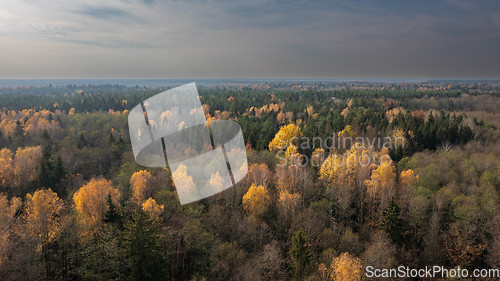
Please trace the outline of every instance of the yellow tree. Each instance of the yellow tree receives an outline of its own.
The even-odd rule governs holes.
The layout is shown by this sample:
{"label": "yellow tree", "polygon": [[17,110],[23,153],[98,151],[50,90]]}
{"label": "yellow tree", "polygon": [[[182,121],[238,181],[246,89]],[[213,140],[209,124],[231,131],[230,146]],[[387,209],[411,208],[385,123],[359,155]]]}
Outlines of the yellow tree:
{"label": "yellow tree", "polygon": [[290,193],[286,190],[284,190],[280,192],[279,200],[279,204],[280,210],[285,217],[290,213],[294,214],[293,213],[300,203],[301,197],[299,193]]}
{"label": "yellow tree", "polygon": [[350,150],[341,155],[337,154],[332,154],[322,163],[319,173],[321,179],[326,181],[329,185],[333,187],[334,197],[339,208],[339,215],[346,219],[350,216],[350,210],[354,201],[359,211],[359,218],[363,217],[365,187],[364,182],[368,178],[378,156],[371,148],[365,148],[358,142],[351,146]]}
{"label": "yellow tree", "polygon": [[402,186],[409,186],[411,185],[419,178],[418,175],[416,175],[412,169],[407,169],[409,170],[402,171],[400,175],[400,182]]}
{"label": "yellow tree", "polygon": [[332,154],[322,163],[320,170],[320,179],[323,179],[332,184],[339,180],[352,186],[363,182],[364,178],[369,176],[369,173],[373,167],[373,163],[377,157],[375,152],[371,149],[367,149],[357,142],[350,149],[350,150],[341,155],[337,154]]}
{"label": "yellow tree", "polygon": [[16,181],[17,185],[20,185],[32,182],[35,180],[38,173],[38,169],[42,156],[42,151],[40,146],[36,146],[32,147],[20,148],[17,149],[14,161],[14,173],[16,177]]}
{"label": "yellow tree", "polygon": [[314,167],[320,167],[324,161],[325,159],[325,152],[323,148],[318,148],[314,150],[311,157],[311,165]]}
{"label": "yellow tree", "polygon": [[3,186],[12,182],[14,170],[13,169],[13,155],[12,151],[7,148],[4,148],[0,150],[0,182]]}
{"label": "yellow tree", "polygon": [[164,205],[161,205],[156,202],[153,198],[149,198],[149,199],[145,201],[142,205],[142,207],[143,211],[147,212],[152,218],[158,219],[159,217],[162,213],[164,209]]}
{"label": "yellow tree", "polygon": [[15,216],[22,204],[21,199],[17,197],[13,197],[10,202],[5,194],[0,194],[0,267],[6,263],[4,262],[8,259],[8,254],[11,250],[13,242],[10,236],[10,229],[14,222],[16,217]]}
{"label": "yellow tree", "polygon": [[287,160],[292,162],[298,155],[299,157],[298,151],[296,146],[292,144],[290,144],[287,148],[285,154]]}
{"label": "yellow tree", "polygon": [[151,197],[150,187],[152,179],[151,173],[146,170],[142,170],[134,173],[131,177],[130,182],[132,193],[132,198],[136,203],[140,204],[146,200],[146,198]]}
{"label": "yellow tree", "polygon": [[110,180],[102,179],[93,179],[83,186],[74,194],[73,199],[75,204],[75,208],[80,215],[83,224],[93,229],[101,225],[103,220],[103,217],[109,207],[107,203],[108,195],[110,195],[113,202],[116,206],[119,206],[119,202],[120,194],[118,189],[114,188]]}
{"label": "yellow tree", "polygon": [[269,150],[275,152],[286,149],[290,144],[297,144],[298,141],[302,134],[301,129],[293,123],[282,127],[280,129],[273,139],[269,144]]}
{"label": "yellow tree", "polygon": [[343,130],[338,133],[338,137],[341,138],[350,138],[354,139],[356,136],[356,134],[352,129],[351,125],[347,125]]}
{"label": "yellow tree", "polygon": [[367,192],[372,197],[378,197],[381,195],[385,195],[390,196],[394,185],[396,176],[394,164],[392,160],[388,159],[382,161],[378,167],[378,168],[373,171],[370,180],[366,180],[365,183],[368,187]]}
{"label": "yellow tree", "polygon": [[267,210],[271,203],[271,200],[267,190],[261,185],[257,186],[254,184],[252,184],[247,193],[243,196],[243,200],[242,200],[244,207],[248,214],[257,216],[261,216]]}
{"label": "yellow tree", "polygon": [[332,263],[328,269],[324,264],[320,264],[319,268],[320,274],[325,280],[340,281],[359,281],[363,279],[363,274],[362,265],[360,259],[352,256],[346,252],[337,257],[333,258]]}
{"label": "yellow tree", "polygon": [[26,204],[24,217],[26,225],[27,233],[31,239],[35,242],[38,250],[43,251],[45,246],[56,238],[60,232],[61,229],[60,224],[60,214],[63,207],[63,203],[56,193],[49,189],[44,189],[36,191],[32,196],[29,192],[26,196]]}

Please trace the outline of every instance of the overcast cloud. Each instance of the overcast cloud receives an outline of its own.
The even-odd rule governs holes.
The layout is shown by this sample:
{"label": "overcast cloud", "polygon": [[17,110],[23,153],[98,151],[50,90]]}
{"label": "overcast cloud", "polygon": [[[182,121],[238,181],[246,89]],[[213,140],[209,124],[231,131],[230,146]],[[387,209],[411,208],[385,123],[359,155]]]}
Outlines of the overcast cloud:
{"label": "overcast cloud", "polygon": [[181,0],[110,0],[106,1],[52,0],[6,0],[0,6],[0,78],[330,78],[334,79],[351,78],[500,78],[500,1],[438,0],[403,1],[375,0],[360,1],[356,0],[255,0]]}

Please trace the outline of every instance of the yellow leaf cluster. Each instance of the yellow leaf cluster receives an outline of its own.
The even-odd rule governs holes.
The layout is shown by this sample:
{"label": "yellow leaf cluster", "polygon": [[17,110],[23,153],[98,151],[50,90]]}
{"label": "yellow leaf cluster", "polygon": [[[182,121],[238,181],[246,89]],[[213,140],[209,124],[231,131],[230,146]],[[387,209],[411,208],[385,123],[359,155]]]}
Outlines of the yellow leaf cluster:
{"label": "yellow leaf cluster", "polygon": [[301,129],[293,123],[282,127],[280,129],[273,139],[269,144],[269,150],[275,152],[286,149],[290,144],[296,144],[301,136]]}
{"label": "yellow leaf cluster", "polygon": [[247,193],[243,197],[242,202],[247,213],[253,215],[257,216],[261,216],[267,210],[271,203],[271,199],[269,195],[267,190],[261,185],[257,186],[254,184],[252,184],[249,189]]}
{"label": "yellow leaf cluster", "polygon": [[330,268],[330,275],[329,273],[330,280],[339,281],[358,281],[362,280],[363,276],[362,264],[360,259],[352,256],[346,252],[333,259]]}
{"label": "yellow leaf cluster", "polygon": [[374,162],[378,157],[376,153],[371,149],[367,149],[358,143],[355,143],[350,149],[350,150],[341,155],[337,154],[332,154],[325,160],[321,166],[319,174],[320,174],[320,179],[326,180],[332,184],[339,180],[341,180],[351,185],[362,179],[369,174],[369,172],[373,167]]}
{"label": "yellow leaf cluster", "polygon": [[156,202],[153,198],[149,198],[149,199],[145,201],[142,205],[142,207],[143,211],[147,212],[152,218],[158,219],[159,217],[162,213],[164,209],[164,205],[161,205]]}
{"label": "yellow leaf cluster", "polygon": [[93,179],[83,186],[74,194],[73,199],[75,204],[75,208],[79,214],[83,223],[92,229],[102,224],[104,213],[108,210],[107,199],[110,194],[113,202],[116,206],[119,206],[119,202],[120,194],[118,189],[114,188],[110,180],[102,179]]}
{"label": "yellow leaf cluster", "polygon": [[42,151],[40,146],[35,146],[33,147],[19,148],[16,152],[14,163],[14,173],[19,184],[35,181],[38,172],[38,168],[42,157]]}
{"label": "yellow leaf cluster", "polygon": [[389,189],[394,186],[396,176],[394,164],[392,160],[384,160],[378,167],[378,168],[373,171],[370,180],[366,180],[365,183],[368,187],[367,192],[372,196],[376,196],[381,192]]}
{"label": "yellow leaf cluster", "polygon": [[407,186],[411,185],[419,178],[418,175],[416,175],[412,169],[407,169],[409,170],[402,171],[400,175],[400,181],[402,185]]}
{"label": "yellow leaf cluster", "polygon": [[284,190],[280,192],[279,203],[280,207],[285,211],[289,211],[293,210],[299,205],[301,196],[297,193],[290,193],[286,190]]}
{"label": "yellow leaf cluster", "polygon": [[49,189],[43,189],[37,191],[32,195],[28,193],[26,196],[25,219],[28,234],[33,239],[39,243],[46,243],[57,237],[61,229],[60,227],[59,216],[63,207],[63,203],[56,193]]}
{"label": "yellow leaf cluster", "polygon": [[150,195],[149,193],[150,189],[149,187],[151,184],[152,177],[151,173],[146,170],[142,170],[138,172],[136,172],[131,176],[130,183],[131,188],[132,192],[132,198],[135,202],[139,204],[145,201],[147,197],[151,196]]}
{"label": "yellow leaf cluster", "polygon": [[4,148],[0,150],[0,184],[5,185],[11,182],[13,173],[13,153],[8,148]]}
{"label": "yellow leaf cluster", "polygon": [[338,137],[342,139],[344,138],[348,138],[355,139],[356,137],[356,133],[351,129],[353,128],[349,125],[347,125],[343,130],[338,133]]}

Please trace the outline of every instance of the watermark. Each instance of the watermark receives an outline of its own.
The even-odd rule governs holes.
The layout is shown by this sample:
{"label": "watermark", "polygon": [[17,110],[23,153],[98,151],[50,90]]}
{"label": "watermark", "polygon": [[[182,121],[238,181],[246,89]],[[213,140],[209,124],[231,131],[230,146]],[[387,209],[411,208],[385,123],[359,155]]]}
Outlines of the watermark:
{"label": "watermark", "polygon": [[[287,142],[282,140],[278,140],[281,144],[282,148],[276,152],[276,157],[281,160],[281,164],[304,167],[308,166],[319,167],[326,161],[335,161],[331,164],[342,166],[347,165],[355,165],[365,167],[372,165],[377,166],[389,163],[390,157],[386,154],[381,155],[376,152],[383,149],[387,151],[406,146],[406,138],[401,136],[393,137],[360,137],[338,136],[342,133],[334,133],[326,138],[316,137],[293,137]],[[297,151],[309,151],[314,150],[311,155],[302,154]],[[351,148],[355,148],[354,152]]]}
{"label": "watermark", "polygon": [[446,268],[442,266],[428,266],[419,269],[406,266],[400,266],[396,268],[376,268],[372,266],[367,266],[365,269],[365,276],[368,278],[500,278],[500,269],[470,269],[462,268],[459,266],[455,268]]}
{"label": "watermark", "polygon": [[240,125],[234,121],[224,120],[213,120],[207,123],[195,83],[191,83],[158,94],[144,101],[129,112],[128,120],[130,137],[135,160],[140,165],[148,167],[169,167],[172,173],[172,177],[176,188],[180,203],[185,204],[209,197],[235,185],[248,173],[248,166],[245,145]]}

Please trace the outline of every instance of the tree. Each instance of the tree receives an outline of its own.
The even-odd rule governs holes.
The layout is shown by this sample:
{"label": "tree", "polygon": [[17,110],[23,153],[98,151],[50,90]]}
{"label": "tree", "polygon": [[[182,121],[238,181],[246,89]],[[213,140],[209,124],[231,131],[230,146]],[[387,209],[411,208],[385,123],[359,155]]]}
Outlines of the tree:
{"label": "tree", "polygon": [[362,265],[360,259],[352,256],[346,252],[340,255],[332,260],[330,267],[328,268],[322,263],[319,268],[320,274],[323,278],[327,280],[338,281],[358,281],[362,280],[363,276]]}
{"label": "tree", "polygon": [[119,211],[117,207],[113,201],[112,197],[110,193],[108,193],[107,199],[106,203],[107,203],[108,208],[104,215],[103,221],[106,223],[117,224],[121,224],[122,218],[122,216]]}
{"label": "tree", "polygon": [[395,197],[392,197],[389,201],[385,209],[383,210],[381,219],[380,228],[387,233],[393,242],[394,243],[399,245],[403,242],[404,234],[404,225],[403,221],[401,217],[401,213],[399,204],[397,202]]}
{"label": "tree", "polygon": [[267,210],[271,203],[271,199],[269,195],[267,190],[261,185],[257,186],[254,184],[252,184],[247,193],[243,197],[242,201],[245,209],[247,213],[258,217],[264,214]]}
{"label": "tree", "polygon": [[130,183],[132,191],[132,198],[136,203],[141,204],[149,197],[151,196],[150,188],[152,179],[151,173],[146,170],[140,170],[142,171],[136,172],[132,175],[130,179]]}
{"label": "tree", "polygon": [[147,213],[140,209],[137,209],[130,222],[126,224],[124,235],[124,244],[127,253],[126,257],[130,271],[130,279],[140,281],[151,281],[168,279],[166,276],[166,262],[164,250],[160,244],[160,230],[157,224],[149,217]]}
{"label": "tree", "polygon": [[65,177],[65,171],[62,162],[61,158],[59,157],[54,158],[52,154],[52,150],[50,146],[48,146],[43,149],[42,154],[40,166],[38,172],[38,183],[43,187],[53,187],[60,183],[61,179]]}
{"label": "tree", "polygon": [[293,263],[294,271],[294,276],[295,280],[302,280],[306,273],[308,266],[312,259],[312,255],[307,245],[306,237],[300,229],[294,236],[292,240],[292,246],[290,250],[290,255],[292,259]]}
{"label": "tree", "polygon": [[40,251],[49,242],[54,240],[60,232],[60,221],[59,216],[63,207],[63,203],[56,193],[49,189],[43,189],[37,191],[32,195],[28,193],[26,196],[26,203],[24,219],[27,227],[28,233],[38,245]]}
{"label": "tree", "polygon": [[273,152],[278,152],[276,151],[284,150],[291,144],[296,145],[298,141],[302,134],[300,128],[296,125],[294,123],[281,127],[277,134],[276,134],[274,138],[269,144],[269,150]]}
{"label": "tree", "polygon": [[418,180],[419,176],[415,174],[413,170],[412,169],[408,169],[401,172],[400,177],[400,182],[403,187],[407,187],[411,185],[417,180]]}
{"label": "tree", "polygon": [[20,198],[14,196],[10,201],[5,194],[0,194],[0,272],[4,270],[3,266],[4,267],[7,263],[8,255],[13,251],[12,247],[13,247],[14,242],[10,235],[12,231],[11,227],[13,226],[18,216],[22,202]]}
{"label": "tree", "polygon": [[2,185],[6,185],[12,182],[13,180],[14,169],[13,166],[13,155],[12,151],[7,148],[4,148],[0,150],[0,182]]}
{"label": "tree", "polygon": [[367,192],[372,198],[377,197],[387,197],[392,195],[393,189],[395,182],[396,177],[394,163],[389,159],[387,160],[383,160],[377,168],[378,169],[373,170],[370,180],[365,180],[365,184],[368,186]]}
{"label": "tree", "polygon": [[56,193],[49,189],[44,189],[34,192],[32,196],[29,192],[26,196],[26,203],[25,207],[24,220],[26,228],[26,234],[31,245],[42,257],[44,263],[45,275],[49,276],[50,271],[49,260],[49,243],[53,242],[59,235],[62,229],[60,221],[60,214],[63,207],[63,203]]}
{"label": "tree", "polygon": [[[353,145],[356,137],[356,133],[352,130],[351,125],[347,125],[343,130],[338,133],[339,141],[341,142],[342,146],[342,148],[347,149],[352,145]],[[348,141],[350,143],[347,145]]]}
{"label": "tree", "polygon": [[42,156],[42,151],[40,146],[36,146],[34,147],[18,148],[15,155],[14,164],[14,172],[16,177],[16,181],[18,185],[23,185],[35,181],[38,173],[40,163]]}
{"label": "tree", "polygon": [[114,206],[119,206],[120,193],[117,189],[113,187],[112,183],[108,180],[102,178],[100,179],[91,179],[88,183],[84,185],[74,194],[73,199],[75,204],[75,208],[80,215],[81,220],[84,225],[88,226],[91,231],[103,224],[103,218],[109,207],[107,203],[108,196],[111,196]]}
{"label": "tree", "polygon": [[151,218],[156,219],[158,219],[163,212],[164,208],[164,205],[161,205],[156,202],[155,199],[151,198],[147,199],[142,205],[142,210],[149,214]]}

